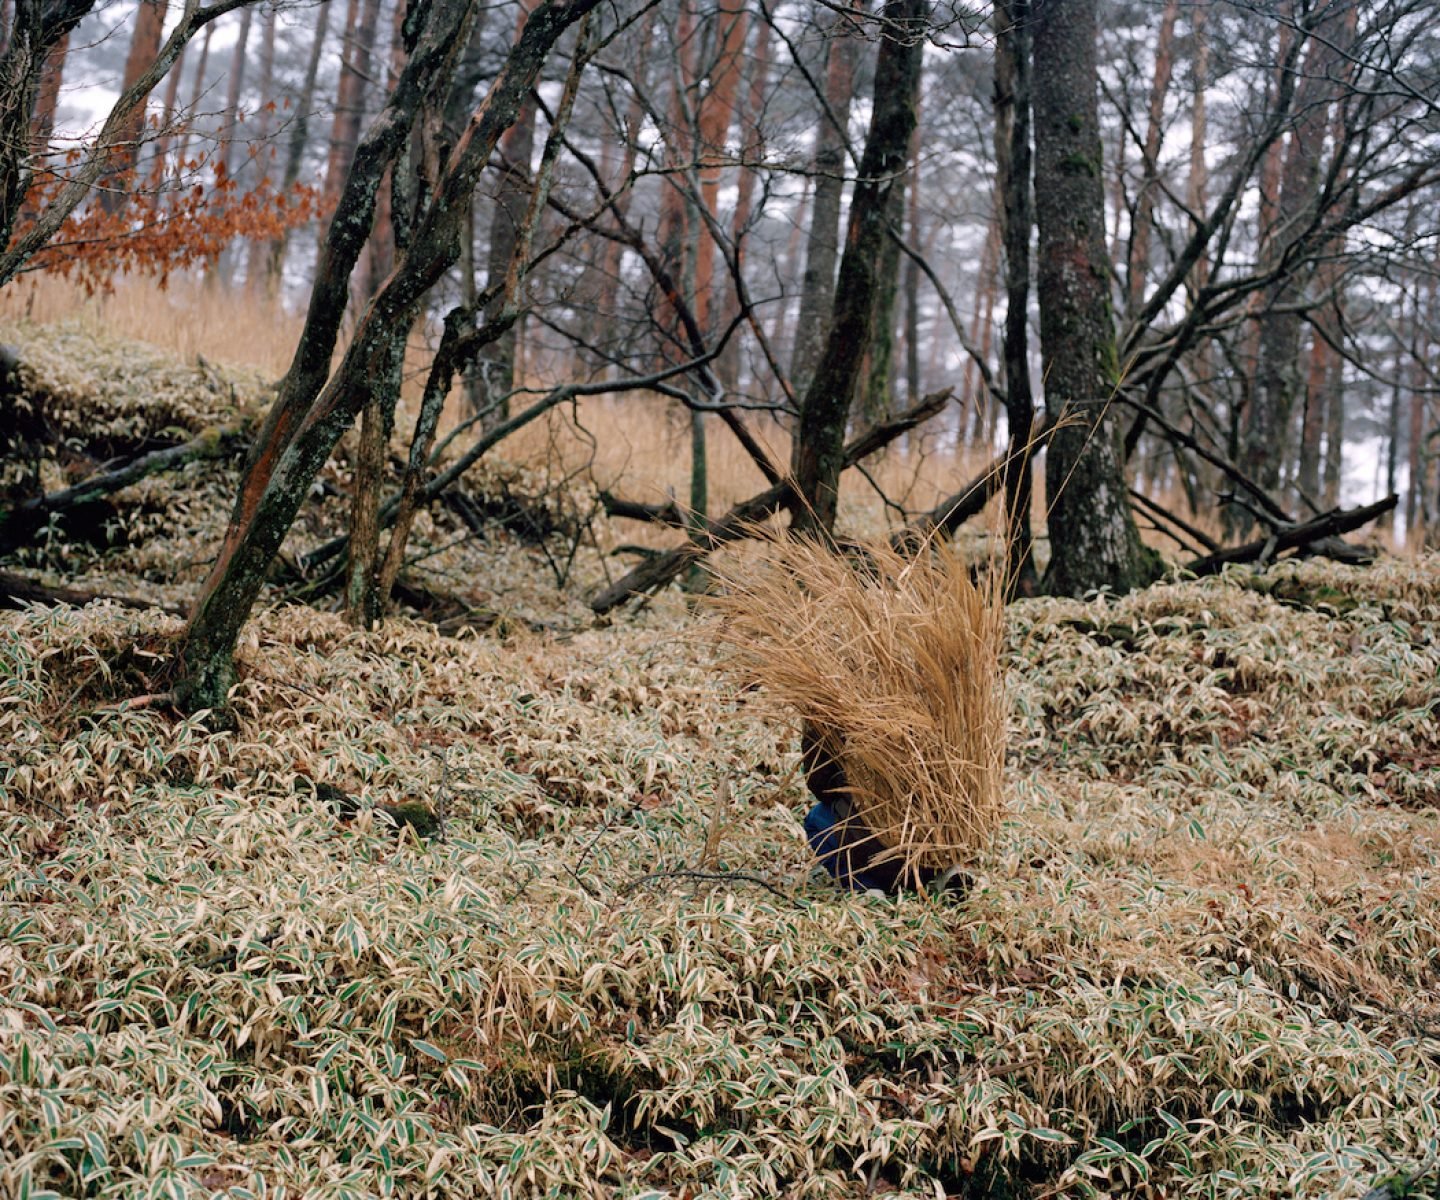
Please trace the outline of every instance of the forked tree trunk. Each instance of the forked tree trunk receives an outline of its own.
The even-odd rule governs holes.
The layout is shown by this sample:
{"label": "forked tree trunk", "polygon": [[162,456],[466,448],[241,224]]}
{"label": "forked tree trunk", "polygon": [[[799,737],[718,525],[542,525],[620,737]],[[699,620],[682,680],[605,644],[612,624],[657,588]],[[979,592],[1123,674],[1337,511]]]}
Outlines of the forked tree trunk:
{"label": "forked tree trunk", "polygon": [[889,0],[884,8],[883,35],[877,61],[871,122],[850,209],[849,222],[823,354],[805,392],[792,457],[792,472],[799,501],[794,506],[792,528],[798,533],[830,537],[835,521],[847,423],[861,381],[880,288],[882,251],[889,239],[893,195],[903,189],[904,172],[916,119],[915,100],[921,69],[927,9],[925,0]]}
{"label": "forked tree trunk", "polygon": [[1044,586],[1054,594],[1077,595],[1096,588],[1123,592],[1150,582],[1156,572],[1155,557],[1142,546],[1130,506],[1115,422],[1107,417],[1119,378],[1105,239],[1101,142],[1097,113],[1096,0],[1035,0],[1033,27],[1033,104],[1035,127],[1035,190],[1038,230],[1038,288],[1047,414],[1059,423],[1047,450],[1046,479],[1051,555]]}
{"label": "forked tree trunk", "polygon": [[403,150],[419,106],[454,66],[474,6],[465,0],[434,0],[424,9],[423,24],[399,84],[360,142],[324,246],[305,326],[290,369],[250,455],[225,540],[178,649],[175,694],[177,703],[191,710],[223,707],[236,675],[233,656],[239,633],[263,587],[265,573],[320,469],[369,397],[369,386],[421,308],[428,293],[457,260],[464,209],[504,130],[513,124],[551,49],[562,35],[600,2],[596,0],[541,0],[461,138],[410,241],[405,258],[358,321],[353,338],[338,366],[331,370],[345,293],[374,215],[375,193],[385,172]]}

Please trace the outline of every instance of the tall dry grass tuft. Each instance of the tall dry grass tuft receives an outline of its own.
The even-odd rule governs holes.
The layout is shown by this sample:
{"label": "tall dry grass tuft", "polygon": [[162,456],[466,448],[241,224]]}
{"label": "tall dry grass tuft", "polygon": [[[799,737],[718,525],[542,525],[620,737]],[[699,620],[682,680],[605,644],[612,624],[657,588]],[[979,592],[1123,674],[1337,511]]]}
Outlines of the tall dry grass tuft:
{"label": "tall dry grass tuft", "polygon": [[822,749],[843,773],[851,800],[851,813],[887,847],[880,860],[897,861],[910,877],[972,860],[990,841],[1003,813],[1002,777],[1006,718],[1002,655],[1005,614],[1002,571],[984,572],[976,583],[958,552],[940,545],[912,561],[882,543],[867,545],[855,561],[813,542],[763,538],[757,554],[720,571],[727,592],[712,601],[722,614],[718,638],[734,650],[724,668],[743,685],[760,685],[772,700],[817,733]]}

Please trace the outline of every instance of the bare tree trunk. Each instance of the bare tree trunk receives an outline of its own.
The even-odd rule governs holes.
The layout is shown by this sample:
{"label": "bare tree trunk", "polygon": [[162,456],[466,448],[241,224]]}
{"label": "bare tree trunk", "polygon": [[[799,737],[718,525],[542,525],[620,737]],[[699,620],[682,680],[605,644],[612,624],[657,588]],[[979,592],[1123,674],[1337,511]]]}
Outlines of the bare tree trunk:
{"label": "bare tree trunk", "polygon": [[1150,255],[1151,226],[1158,178],[1158,163],[1163,125],[1164,106],[1173,71],[1173,42],[1180,0],[1167,0],[1158,34],[1154,77],[1150,96],[1146,131],[1142,157],[1142,178],[1136,202],[1128,256],[1127,287],[1129,312],[1138,312],[1143,302]]}
{"label": "bare tree trunk", "polygon": [[1030,511],[1033,488],[1032,441],[1034,406],[1030,374],[1028,335],[1030,247],[1034,216],[1031,182],[1031,41],[1029,0],[998,0],[995,15],[997,37],[995,83],[997,189],[1005,260],[1006,309],[1002,359],[1009,441],[1005,463],[1005,513],[1007,525],[1007,579],[1011,594],[1034,595],[1040,581],[1034,563]]}
{"label": "bare tree trunk", "polygon": [[[717,217],[724,147],[733,118],[742,70],[742,57],[747,31],[747,20],[744,5],[737,0],[722,0],[716,16],[716,55],[708,70],[709,83],[700,102],[697,114],[699,197],[712,221]],[[696,228],[695,316],[703,331],[709,333],[712,315],[710,299],[714,280],[715,244],[708,221],[701,220]]]}
{"label": "bare tree trunk", "polygon": [[[275,89],[274,68],[277,14],[275,9],[269,8],[264,11],[260,59],[260,106],[256,137],[260,154],[267,164],[261,171],[262,178],[269,179],[273,173],[268,163],[273,161],[273,149],[269,143],[271,132],[271,112],[279,107]],[[253,300],[262,295],[268,275],[265,265],[270,253],[268,243],[255,239],[249,246],[246,270],[246,291]]]}
{"label": "bare tree trunk", "polygon": [[231,180],[237,169],[234,156],[234,146],[239,125],[242,118],[241,106],[247,62],[247,47],[254,12],[249,8],[244,8],[240,15],[240,24],[228,79],[223,133],[221,139],[220,177],[224,180]]}
{"label": "bare tree trunk", "polygon": [[168,175],[167,162],[172,134],[179,102],[179,93],[186,56],[183,49],[167,76],[167,85],[163,100],[160,132],[155,144],[153,166],[150,175],[150,184],[155,193],[152,199],[152,207],[158,204]]}
{"label": "bare tree trunk", "polygon": [[[534,152],[536,105],[528,98],[518,119],[502,140],[500,149],[507,168],[494,199],[487,260],[487,284],[492,285],[504,277],[513,256],[519,229],[529,203],[531,158]],[[514,325],[492,343],[477,362],[477,373],[481,382],[482,408],[482,429],[492,429],[510,417],[509,393],[514,388],[518,331]],[[485,316],[491,320],[499,302],[498,297]],[[522,7],[520,21],[524,20],[528,10]]]}
{"label": "bare tree trunk", "polygon": [[[317,79],[331,11],[331,0],[323,0],[319,6],[303,83],[296,105],[286,149],[286,157],[280,183],[281,193],[289,192],[298,182],[309,138],[309,123],[312,117]],[[267,293],[272,297],[279,293],[290,232],[286,230],[270,241],[265,269]]]}
{"label": "bare tree trunk", "polygon": [[358,144],[364,117],[366,84],[371,70],[371,58],[378,30],[379,0],[349,0],[343,38],[342,61],[325,175],[324,192],[327,208],[333,207],[338,198]]}
{"label": "bare tree trunk", "polygon": [[1338,506],[1341,501],[1344,461],[1345,411],[1344,397],[1345,385],[1345,363],[1343,357],[1331,349],[1323,394],[1325,437],[1324,471],[1321,480],[1321,507],[1326,509]]}
{"label": "bare tree trunk", "polygon": [[[410,330],[408,324],[391,338],[374,379],[370,380],[370,396],[363,409],[352,483],[351,510],[345,585],[345,617],[356,628],[373,629],[383,617],[389,596],[380,591],[379,570],[380,500],[385,464],[404,375],[404,361]],[[371,235],[362,256],[358,291],[362,301],[372,300],[395,265],[397,249],[406,231],[402,228],[406,214],[395,209],[393,183],[396,171],[393,164],[380,180]],[[405,64],[404,25],[407,9],[406,0],[396,0],[386,95],[393,94]],[[416,124],[427,120],[422,111]]]}
{"label": "bare tree trunk", "polygon": [[[1294,402],[1300,391],[1300,339],[1302,318],[1298,308],[1304,298],[1303,281],[1289,271],[1266,290],[1260,315],[1254,390],[1248,410],[1239,466],[1265,491],[1273,493],[1279,489],[1283,463],[1292,444],[1289,434]],[[1261,253],[1266,262],[1278,262],[1313,220],[1321,175],[1320,157],[1325,136],[1330,87],[1326,77],[1336,60],[1327,37],[1316,37],[1309,45],[1296,98],[1296,123],[1288,142],[1268,246]],[[1239,517],[1239,532],[1248,532],[1248,521]]]}
{"label": "bare tree trunk", "polygon": [[[1207,130],[1207,93],[1209,64],[1208,37],[1206,26],[1206,4],[1195,4],[1191,10],[1192,34],[1192,107],[1189,170],[1187,186],[1187,203],[1191,212],[1199,216],[1208,210],[1208,170],[1205,157]],[[1202,252],[1191,273],[1191,289],[1198,290],[1208,279],[1208,257]]]}
{"label": "bare tree trunk", "polygon": [[[741,148],[741,163],[737,188],[737,197],[731,224],[731,240],[735,247],[735,272],[744,273],[746,238],[753,208],[757,170],[755,166],[763,152],[764,136],[762,125],[768,80],[770,25],[762,22],[757,28],[750,73],[747,101],[748,118]],[[741,358],[739,338],[732,338],[717,361],[716,374],[726,388],[733,391],[739,384]],[[727,275],[721,322],[727,325],[740,311],[737,281],[733,275]]]}
{"label": "bare tree trunk", "polygon": [[839,17],[831,24],[825,94],[827,112],[820,114],[813,165],[814,187],[811,218],[790,373],[797,394],[804,394],[816,369],[827,336],[826,321],[830,317],[835,294],[836,265],[839,255],[839,223],[843,197],[846,156],[846,133],[854,91],[854,81],[860,42]]}
{"label": "bare tree trunk", "polygon": [[[236,187],[235,175],[241,167],[235,162],[234,147],[242,117],[241,107],[247,62],[247,49],[253,14],[249,7],[241,12],[241,21],[229,71],[223,131],[221,135],[220,160],[216,173],[220,183],[232,189]],[[222,281],[227,288],[233,283],[234,261],[233,245],[227,245],[221,255],[213,261],[206,274],[207,287],[217,287]]]}
{"label": "bare tree trunk", "polygon": [[794,507],[792,527],[798,533],[830,536],[834,528],[846,428],[869,346],[879,289],[881,250],[889,239],[893,194],[901,187],[912,134],[916,125],[915,98],[920,75],[926,15],[925,0],[888,0],[884,9],[884,35],[878,55],[870,127],[851,204],[847,233],[824,350],[804,396],[792,458],[792,473],[799,499]]}
{"label": "bare tree trunk", "polygon": [[[868,378],[863,390],[861,408],[864,422],[872,426],[883,422],[893,410],[892,381],[895,339],[895,309],[900,287],[900,244],[897,238],[904,226],[906,192],[915,181],[907,172],[907,177],[891,192],[888,222],[896,236],[888,237],[882,249],[878,273],[878,283],[869,353]],[[918,160],[921,78],[917,76],[913,84],[914,91],[910,101],[916,112],[917,125],[907,149],[907,165]]]}
{"label": "bare tree trunk", "polygon": [[183,181],[191,137],[190,124],[194,119],[202,99],[210,49],[210,45],[215,26],[212,22],[206,28],[199,59],[193,77],[186,122],[182,131],[176,152],[176,167],[175,172],[177,184]]}
{"label": "bare tree trunk", "polygon": [[[903,293],[905,302],[904,339],[906,353],[905,370],[907,405],[912,406],[919,402],[922,394],[922,383],[919,351],[920,303],[920,271],[917,263],[907,256],[904,266]],[[919,126],[912,137],[910,161],[910,185],[908,195],[908,240],[913,247],[921,248],[925,241],[921,226],[920,195],[920,163],[921,143]]]}
{"label": "bare tree trunk", "polygon": [[1092,589],[1126,591],[1151,581],[1158,566],[1140,540],[1131,509],[1114,422],[1106,418],[1119,380],[1105,243],[1103,177],[1097,109],[1096,0],[1035,0],[1033,23],[1033,100],[1036,137],[1035,187],[1038,230],[1038,288],[1047,414],[1059,423],[1047,450],[1046,479],[1051,555],[1044,586],[1054,594],[1078,595]]}
{"label": "bare tree trunk", "polygon": [[[988,311],[993,310],[994,284],[1001,244],[1000,198],[997,194],[985,231],[985,236],[973,288],[975,302],[969,333],[970,343],[985,353],[989,347],[988,333],[982,338],[982,329],[988,330],[992,321]],[[962,421],[968,415],[968,430],[961,428],[967,442],[978,441],[984,422],[982,406],[989,403],[989,398],[976,393],[979,374],[973,359],[966,355],[962,373],[961,400]]]}

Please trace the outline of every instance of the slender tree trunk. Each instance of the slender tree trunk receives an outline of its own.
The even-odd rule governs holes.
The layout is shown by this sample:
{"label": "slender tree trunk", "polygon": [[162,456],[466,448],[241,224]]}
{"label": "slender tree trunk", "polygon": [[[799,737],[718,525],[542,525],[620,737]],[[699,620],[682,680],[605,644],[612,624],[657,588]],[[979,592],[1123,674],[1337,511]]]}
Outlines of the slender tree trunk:
{"label": "slender tree trunk", "polygon": [[1153,556],[1142,546],[1130,507],[1115,423],[1107,418],[1119,380],[1104,226],[1103,172],[1097,110],[1096,0],[1036,0],[1033,7],[1033,102],[1036,140],[1035,189],[1038,230],[1038,288],[1047,413],[1061,424],[1052,436],[1045,461],[1051,556],[1044,585],[1054,594],[1078,595],[1092,589],[1126,591],[1149,582],[1156,572]]}
{"label": "slender tree trunk", "polygon": [[[920,270],[915,261],[907,256],[904,265],[903,291],[905,303],[904,337],[906,353],[905,372],[907,405],[912,406],[919,402],[923,394],[919,350],[920,330]],[[919,126],[912,138],[910,161],[910,185],[908,195],[908,241],[918,249],[924,246],[925,240],[921,226],[920,193],[920,162],[921,146]]]}
{"label": "slender tree trunk", "polygon": [[1129,249],[1127,279],[1127,295],[1129,312],[1138,312],[1143,304],[1150,253],[1151,227],[1159,172],[1158,167],[1165,102],[1173,72],[1173,40],[1179,9],[1179,0],[1167,0],[1158,34],[1154,76],[1151,90],[1142,158],[1142,179],[1135,206],[1135,214]]}
{"label": "slender tree trunk", "polygon": [[[352,483],[351,510],[345,582],[345,619],[358,628],[373,629],[383,618],[389,597],[381,591],[379,573],[380,501],[385,465],[404,375],[404,361],[410,330],[408,325],[390,339],[376,376],[370,381],[370,396],[363,409]],[[407,214],[395,207],[393,183],[396,168],[392,164],[380,181],[371,236],[361,259],[359,293],[364,302],[374,298],[395,265],[397,250],[407,231],[402,228]],[[386,96],[393,94],[405,65],[404,25],[407,9],[406,0],[398,0],[395,8]],[[417,119],[417,126],[426,121],[423,112]]]}
{"label": "slender tree trunk", "polygon": [[[1240,466],[1265,492],[1279,490],[1283,465],[1292,446],[1290,428],[1295,399],[1301,394],[1300,346],[1302,317],[1297,307],[1304,301],[1304,280],[1291,270],[1266,290],[1260,318],[1253,398],[1247,412]],[[1318,37],[1309,44],[1296,97],[1296,123],[1287,144],[1268,244],[1261,254],[1267,262],[1277,262],[1307,230],[1315,215],[1330,88],[1326,77],[1335,60],[1327,37]],[[1248,521],[1239,518],[1240,533],[1248,532]]]}
{"label": "slender tree trunk", "polygon": [[[286,157],[280,183],[280,193],[288,193],[298,182],[309,139],[309,124],[313,114],[317,78],[330,17],[331,0],[323,0],[319,6],[301,91],[296,104],[286,148]],[[287,229],[270,241],[265,272],[267,293],[272,297],[278,295],[283,278],[284,263],[290,235]]]}
{"label": "slender tree trunk", "polygon": [[[1187,187],[1187,204],[1197,220],[1208,210],[1208,169],[1205,157],[1207,130],[1207,95],[1209,59],[1205,4],[1195,4],[1191,10],[1192,34],[1192,97],[1190,154]],[[1191,272],[1190,287],[1195,292],[1207,282],[1209,273],[1208,256],[1202,253]]]}
{"label": "slender tree trunk", "polygon": [[[833,21],[829,40],[825,95],[827,113],[820,114],[813,165],[814,185],[811,217],[790,373],[797,394],[804,394],[816,370],[827,336],[826,322],[831,314],[835,293],[836,266],[839,255],[839,226],[845,180],[846,150],[845,132],[850,115],[860,43],[841,18]],[[863,11],[863,5],[855,4],[855,11]]]}
{"label": "slender tree trunk", "polygon": [[[891,413],[893,405],[892,389],[895,337],[895,309],[900,287],[900,243],[891,235],[882,247],[869,356],[868,380],[862,394],[862,410],[864,421],[871,426],[882,423]],[[903,231],[907,190],[914,187],[914,177],[908,173],[899,187],[891,191],[888,219],[891,230],[898,234]],[[909,100],[916,113],[917,125],[907,149],[907,165],[918,161],[921,79],[918,75],[913,82],[913,93]]]}
{"label": "slender tree trunk", "polygon": [[[699,197],[712,221],[718,217],[719,194],[725,145],[733,118],[743,67],[742,56],[747,34],[747,20],[744,5],[737,0],[722,0],[716,16],[716,56],[709,70],[709,85],[704,92],[697,112]],[[711,302],[715,265],[715,242],[708,222],[701,219],[696,228],[695,316],[703,331],[709,332],[713,314]]]}
{"label": "slender tree trunk", "polygon": [[[252,9],[246,7],[241,13],[240,27],[232,57],[228,80],[224,126],[221,136],[220,159],[216,174],[221,184],[233,192],[238,190],[235,177],[243,164],[236,161],[234,149],[242,119],[242,105],[244,82],[247,65],[247,50],[253,15]],[[227,288],[233,283],[234,263],[233,245],[227,245],[220,256],[212,262],[206,276],[207,287],[216,287],[223,281]]]}
{"label": "slender tree trunk", "polygon": [[187,53],[183,49],[167,75],[167,84],[163,100],[160,131],[155,143],[153,166],[150,173],[150,185],[154,191],[151,206],[158,206],[168,175],[168,155],[179,103],[179,92]]}
{"label": "slender tree trunk", "polygon": [[325,175],[324,192],[327,208],[333,207],[338,198],[358,144],[364,121],[366,83],[371,73],[371,60],[378,30],[379,0],[349,0],[344,34],[341,68]]}
{"label": "slender tree trunk", "polygon": [[[737,188],[737,197],[731,224],[731,239],[735,249],[735,272],[744,274],[746,240],[753,207],[758,162],[763,152],[764,142],[763,120],[768,81],[770,25],[761,22],[757,28],[749,77],[747,100],[747,119],[741,149],[741,163]],[[716,363],[716,373],[726,390],[734,391],[739,385],[741,358],[739,337],[733,337]],[[727,274],[721,323],[727,325],[741,311],[736,277]]]}
{"label": "slender tree trunk", "polygon": [[[495,196],[490,231],[487,264],[487,283],[491,285],[504,277],[513,256],[519,229],[528,205],[531,185],[530,170],[535,141],[536,105],[528,98],[519,118],[501,141],[501,152],[507,168]],[[508,397],[515,385],[518,326],[518,321],[487,348],[476,367],[482,384],[482,428],[489,430],[509,419],[511,406]],[[493,318],[498,298],[486,315],[487,319]],[[522,9],[521,22],[527,11]]]}
{"label": "slender tree trunk", "polygon": [[924,0],[888,0],[884,9],[884,35],[878,55],[870,127],[851,204],[847,233],[824,350],[806,391],[792,457],[792,472],[799,501],[794,507],[792,527],[797,533],[831,536],[835,521],[847,423],[861,378],[879,294],[881,251],[888,240],[893,195],[901,187],[912,134],[916,124],[915,100],[921,68],[927,10]]}
{"label": "slender tree trunk", "polygon": [[[973,287],[975,302],[969,333],[970,343],[988,358],[993,324],[993,312],[999,256],[1001,251],[1001,198],[997,195],[994,199]],[[962,375],[961,403],[962,421],[968,416],[968,427],[961,428],[966,444],[982,440],[989,398],[980,387],[980,374],[974,361],[966,355]]]}
{"label": "slender tree trunk", "polygon": [[1344,393],[1345,387],[1345,363],[1343,358],[1332,350],[1329,354],[1329,360],[1323,395],[1324,403],[1325,442],[1324,469],[1321,481],[1321,504],[1326,509],[1338,506],[1341,500],[1344,463],[1345,413]]}
{"label": "slender tree trunk", "polygon": [[[264,164],[261,171],[262,179],[272,179],[274,154],[270,142],[272,123],[272,112],[279,107],[274,75],[277,14],[274,8],[264,10],[260,55],[260,105],[256,137],[260,157]],[[269,255],[269,244],[257,239],[250,242],[246,270],[246,290],[253,301],[263,295],[268,277],[266,265]]]}
{"label": "slender tree trunk", "polygon": [[183,184],[185,172],[189,169],[187,159],[191,137],[191,125],[198,111],[203,94],[211,41],[215,26],[213,22],[206,27],[202,43],[200,56],[193,77],[188,110],[177,148],[175,174],[178,193]]}
{"label": "slender tree trunk", "polygon": [[228,79],[223,133],[221,141],[220,175],[223,180],[230,181],[238,168],[234,153],[235,142],[242,117],[242,101],[247,62],[248,41],[253,18],[253,10],[246,8],[240,12],[240,24]]}
{"label": "slender tree trunk", "polygon": [[1009,440],[1005,468],[1005,510],[1007,526],[1007,577],[1011,594],[1034,595],[1040,586],[1034,562],[1030,509],[1033,489],[1032,438],[1034,407],[1029,364],[1028,331],[1030,248],[1034,217],[1031,181],[1031,61],[1030,0],[998,0],[995,13],[997,38],[995,80],[997,190],[1004,248],[1006,303],[1002,360]]}

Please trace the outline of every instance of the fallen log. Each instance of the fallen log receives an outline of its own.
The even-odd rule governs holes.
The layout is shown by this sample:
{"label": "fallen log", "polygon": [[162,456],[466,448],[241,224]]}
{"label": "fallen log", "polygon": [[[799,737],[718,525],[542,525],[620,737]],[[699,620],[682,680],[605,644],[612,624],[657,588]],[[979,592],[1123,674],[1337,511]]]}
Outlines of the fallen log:
{"label": "fallen log", "polygon": [[1325,541],[1362,527],[1395,508],[1399,497],[1393,494],[1372,504],[1349,510],[1335,509],[1305,521],[1280,527],[1266,537],[1208,554],[1185,565],[1187,571],[1199,577],[1217,573],[1229,564],[1254,562],[1269,563],[1277,555],[1289,550],[1315,547]]}

